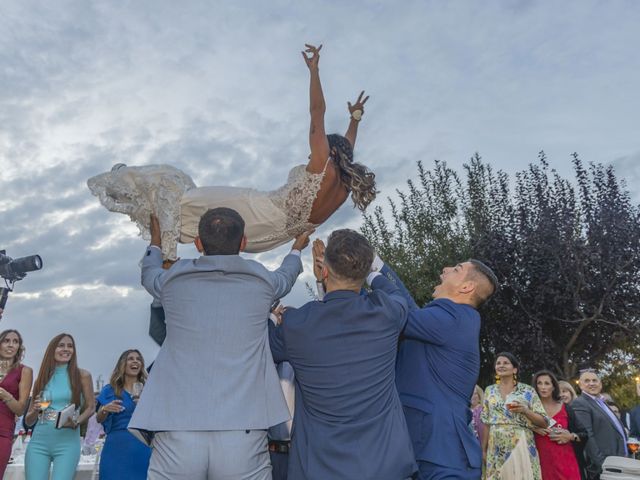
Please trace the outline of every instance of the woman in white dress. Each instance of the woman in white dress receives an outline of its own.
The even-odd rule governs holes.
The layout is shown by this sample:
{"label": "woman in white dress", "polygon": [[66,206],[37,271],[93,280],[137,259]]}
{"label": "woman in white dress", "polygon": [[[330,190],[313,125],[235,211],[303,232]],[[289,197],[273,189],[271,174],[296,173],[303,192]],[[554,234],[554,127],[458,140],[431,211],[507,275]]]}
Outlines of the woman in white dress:
{"label": "woman in white dress", "polygon": [[151,212],[158,216],[162,233],[162,245],[164,258],[175,259],[177,242],[188,243],[196,238],[199,219],[209,208],[228,207],[238,211],[245,221],[245,232],[248,239],[246,252],[263,252],[285,244],[298,235],[325,222],[351,195],[355,207],[363,210],[376,198],[375,176],[366,166],[353,162],[353,153],[359,122],[364,112],[364,105],[369,98],[362,91],[354,104],[348,103],[350,122],[345,136],[334,134],[326,135],[324,123],[325,105],[318,69],[321,46],[306,45],[306,51],[301,53],[310,72],[310,113],[311,119],[309,139],[311,153],[307,164],[294,167],[290,172],[286,183],[274,191],[259,191],[255,189],[223,186],[197,187],[188,175],[169,165],[156,165],[132,167],[117,163],[111,171],[88,179],[88,186],[106,208],[112,211],[127,214],[139,227],[143,237],[149,238],[149,220]]}

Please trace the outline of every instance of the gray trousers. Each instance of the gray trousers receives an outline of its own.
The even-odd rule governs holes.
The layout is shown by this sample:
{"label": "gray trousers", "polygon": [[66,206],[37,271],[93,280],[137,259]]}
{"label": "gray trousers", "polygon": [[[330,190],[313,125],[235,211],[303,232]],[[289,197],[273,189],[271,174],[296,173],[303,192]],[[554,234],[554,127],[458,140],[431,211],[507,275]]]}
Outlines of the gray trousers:
{"label": "gray trousers", "polygon": [[169,431],[156,433],[152,443],[153,449],[147,479],[152,480],[272,480],[270,459],[268,451],[266,430],[240,431]]}

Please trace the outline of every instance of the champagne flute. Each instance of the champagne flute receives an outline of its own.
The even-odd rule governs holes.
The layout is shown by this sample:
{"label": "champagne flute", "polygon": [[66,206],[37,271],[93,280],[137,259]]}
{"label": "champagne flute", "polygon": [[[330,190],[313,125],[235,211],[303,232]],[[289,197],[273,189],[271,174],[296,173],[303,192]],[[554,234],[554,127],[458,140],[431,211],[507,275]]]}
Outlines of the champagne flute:
{"label": "champagne flute", "polygon": [[135,382],[132,386],[132,398],[135,402],[136,401],[138,400],[142,392],[143,388],[143,383],[139,382]]}
{"label": "champagne flute", "polygon": [[52,399],[51,393],[49,390],[45,390],[40,392],[39,396],[40,402],[40,423],[43,424],[45,423],[44,414],[45,410],[51,405]]}
{"label": "champagne flute", "polygon": [[632,455],[632,458],[636,459],[636,454],[640,448],[640,441],[637,439],[633,437],[629,437],[627,440],[627,447],[629,451]]}

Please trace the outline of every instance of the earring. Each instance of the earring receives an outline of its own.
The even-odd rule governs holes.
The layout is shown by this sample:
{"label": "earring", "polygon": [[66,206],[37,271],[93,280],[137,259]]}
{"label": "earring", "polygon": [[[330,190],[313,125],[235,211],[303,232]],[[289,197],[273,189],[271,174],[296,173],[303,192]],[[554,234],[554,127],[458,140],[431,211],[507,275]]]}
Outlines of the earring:
{"label": "earring", "polygon": [[500,383],[500,376],[496,374],[495,377],[496,384],[499,385]]}
{"label": "earring", "polygon": [[514,372],[513,377],[514,384],[517,384],[518,383],[517,374],[515,374]]}

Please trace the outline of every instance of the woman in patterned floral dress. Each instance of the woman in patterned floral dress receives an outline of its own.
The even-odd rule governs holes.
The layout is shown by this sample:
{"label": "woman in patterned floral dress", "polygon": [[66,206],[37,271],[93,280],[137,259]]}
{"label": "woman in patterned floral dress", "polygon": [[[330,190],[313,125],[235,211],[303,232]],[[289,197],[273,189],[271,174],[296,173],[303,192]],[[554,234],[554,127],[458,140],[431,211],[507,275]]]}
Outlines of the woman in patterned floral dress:
{"label": "woman in patterned floral dress", "polygon": [[486,388],[481,419],[486,426],[486,431],[482,438],[483,455],[485,459],[485,468],[484,477],[488,480],[500,480],[500,470],[517,444],[523,432],[526,439],[532,467],[534,480],[542,480],[539,459],[532,429],[536,427],[545,428],[549,425],[544,408],[534,388],[530,386],[517,381],[519,363],[516,357],[510,353],[504,352],[497,355],[495,363],[496,379],[497,383]]}

